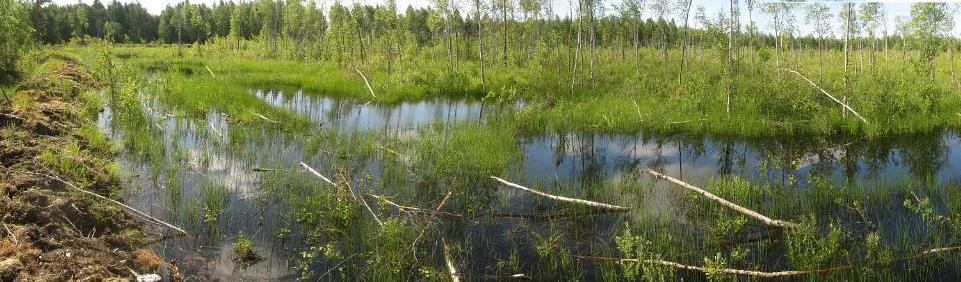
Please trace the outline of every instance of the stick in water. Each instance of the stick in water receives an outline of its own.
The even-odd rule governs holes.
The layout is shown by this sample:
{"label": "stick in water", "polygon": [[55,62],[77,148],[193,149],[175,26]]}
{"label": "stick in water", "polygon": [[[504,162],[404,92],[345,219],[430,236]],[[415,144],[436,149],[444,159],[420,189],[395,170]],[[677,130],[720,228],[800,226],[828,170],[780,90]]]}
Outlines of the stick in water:
{"label": "stick in water", "polygon": [[331,185],[336,187],[336,184],[332,181],[326,177],[322,175],[314,169],[305,163],[300,161],[300,165],[314,175],[320,178],[327,183]]}
{"label": "stick in water", "polygon": [[509,187],[517,189],[534,194],[535,195],[563,202],[581,204],[596,208],[618,211],[630,211],[631,209],[626,207],[602,203],[579,199],[557,196],[534,190],[505,180],[491,175],[491,178]]}
{"label": "stick in water", "polygon": [[445,259],[446,265],[449,271],[449,274],[453,282],[460,282],[460,278],[459,278],[457,270],[450,256],[449,251],[448,244],[447,246],[446,240],[442,239],[443,248]]}
{"label": "stick in water", "polygon": [[769,218],[759,213],[733,203],[692,185],[675,178],[658,172],[651,169],[647,169],[647,173],[657,178],[666,180],[672,183],[697,193],[709,199],[740,213],[761,221],[767,225],[779,227],[789,227],[795,225],[794,223]]}
{"label": "stick in water", "polygon": [[38,174],[54,180],[56,180],[76,190],[81,192],[113,203],[127,209],[152,221],[161,224],[177,231],[185,235],[189,235],[187,232],[180,228],[158,219],[120,202],[100,195],[80,188],[70,183],[55,176],[42,174]]}

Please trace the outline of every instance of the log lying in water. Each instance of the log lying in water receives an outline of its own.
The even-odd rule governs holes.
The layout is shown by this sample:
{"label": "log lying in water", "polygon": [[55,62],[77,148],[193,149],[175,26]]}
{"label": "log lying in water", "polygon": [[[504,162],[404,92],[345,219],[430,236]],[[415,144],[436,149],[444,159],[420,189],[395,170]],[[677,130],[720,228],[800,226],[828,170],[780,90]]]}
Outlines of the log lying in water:
{"label": "log lying in water", "polygon": [[58,177],[50,175],[35,173],[36,175],[40,175],[48,178],[62,183],[73,189],[83,193],[89,195],[108,201],[129,210],[154,222],[168,227],[177,231],[185,235],[189,235],[187,232],[180,228],[168,223],[146,214],[134,208],[120,202],[100,195],[80,188],[73,184],[61,179]]}
{"label": "log lying in water", "polygon": [[336,187],[336,185],[333,181],[326,177],[321,174],[311,167],[305,163],[300,161],[300,165],[306,169],[307,171],[321,179],[325,182],[335,187]]}
{"label": "log lying in water", "polygon": [[[594,260],[602,260],[624,262],[641,262],[661,265],[674,268],[707,273],[718,273],[741,276],[748,276],[764,278],[773,278],[825,273],[852,269],[859,266],[851,264],[810,270],[795,270],[771,272],[723,268],[717,269],[682,264],[665,260],[622,258],[594,256],[574,255],[575,258]],[[865,265],[887,265],[899,261],[903,261],[917,259],[936,254],[947,252],[961,251],[961,245],[945,247],[925,250],[908,256],[898,258],[891,262],[883,263],[870,263]]]}
{"label": "log lying in water", "polygon": [[845,103],[836,98],[830,94],[811,80],[800,73],[796,71],[784,68],[782,70],[792,73],[800,77],[822,93],[837,103],[843,106],[844,108],[852,113],[866,124],[870,123],[864,118],[860,115],[853,109]]}
{"label": "log lying in water", "polygon": [[772,219],[752,210],[746,208],[733,203],[727,200],[710,193],[697,187],[672,177],[650,169],[646,169],[647,173],[657,178],[666,180],[672,183],[697,193],[717,203],[727,207],[737,212],[758,220],[769,226],[782,227],[790,227],[795,225],[794,223]]}
{"label": "log lying in water", "polygon": [[491,178],[509,187],[524,191],[539,196],[562,202],[579,204],[589,206],[595,208],[619,211],[630,211],[631,209],[626,207],[602,203],[579,199],[557,196],[534,190],[505,180],[491,175]]}
{"label": "log lying in water", "polygon": [[593,256],[574,255],[575,258],[594,260],[603,260],[623,262],[640,262],[660,265],[668,267],[705,273],[719,273],[731,275],[759,277],[764,278],[771,278],[793,276],[828,272],[838,270],[850,269],[854,266],[848,265],[837,267],[814,270],[802,271],[786,271],[770,272],[723,268],[717,269],[688,265],[664,260],[644,259],[620,258]]}
{"label": "log lying in water", "polygon": [[453,282],[460,282],[460,279],[456,268],[450,256],[449,251],[448,244],[447,246],[446,240],[442,240],[444,254],[446,265],[449,271],[449,274]]}

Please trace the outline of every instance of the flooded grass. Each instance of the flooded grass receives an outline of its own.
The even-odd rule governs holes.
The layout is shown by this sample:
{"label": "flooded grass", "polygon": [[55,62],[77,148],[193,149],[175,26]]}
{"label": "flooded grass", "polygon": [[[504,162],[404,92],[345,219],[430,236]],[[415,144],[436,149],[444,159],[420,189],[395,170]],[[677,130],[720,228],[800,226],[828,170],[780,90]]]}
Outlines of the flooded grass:
{"label": "flooded grass", "polygon": [[[474,103],[469,100],[422,100],[389,104],[369,104],[362,97],[325,92],[337,86],[288,83],[308,79],[304,71],[240,83],[254,76],[300,67],[299,63],[210,63],[213,76],[197,63],[142,54],[123,62],[146,70],[124,94],[88,98],[109,105],[99,114],[100,126],[122,148],[121,169],[129,175],[123,197],[134,206],[186,228],[192,237],[166,239],[153,247],[166,259],[174,259],[192,279],[325,280],[447,280],[447,257],[466,280],[503,280],[519,274],[539,280],[727,279],[740,277],[724,271],[734,269],[768,272],[844,268],[786,278],[861,279],[869,277],[888,280],[959,277],[957,252],[924,253],[961,244],[961,201],[958,196],[959,135],[951,131],[871,138],[824,135],[756,138],[668,133],[688,130],[711,132],[731,129],[714,122],[651,126],[651,132],[628,132],[626,124],[649,122],[651,117],[678,118],[650,102],[625,103],[621,94],[607,94],[594,98],[563,98],[554,108],[538,108],[537,100]],[[774,228],[643,173],[648,167],[666,173],[766,216],[796,224],[789,228]],[[629,213],[610,213],[519,192],[489,179],[494,175],[549,194],[632,207]],[[827,114],[815,132],[839,132],[838,123],[851,125],[854,132],[875,130]],[[734,132],[753,135],[769,129],[742,116],[729,119],[747,123]],[[234,262],[242,254],[256,253],[265,260],[247,265]],[[678,268],[659,261],[695,266],[702,270]],[[305,165],[330,180],[330,184],[305,169]],[[131,52],[165,52],[170,50],[145,49]],[[171,61],[167,67],[156,66],[157,61]],[[70,165],[50,155],[50,162]],[[586,111],[611,106],[609,111]]]}

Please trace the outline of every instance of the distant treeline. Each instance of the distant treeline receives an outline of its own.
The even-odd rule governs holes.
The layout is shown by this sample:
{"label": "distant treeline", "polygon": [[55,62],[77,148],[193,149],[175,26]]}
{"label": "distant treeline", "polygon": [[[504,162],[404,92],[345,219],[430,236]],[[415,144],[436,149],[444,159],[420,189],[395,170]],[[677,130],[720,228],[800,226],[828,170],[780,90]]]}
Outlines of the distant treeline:
{"label": "distant treeline", "polygon": [[[160,42],[165,43],[202,43],[216,37],[246,39],[279,37],[300,41],[312,38],[320,38],[330,33],[350,32],[359,41],[391,33],[405,33],[420,45],[431,43],[448,35],[464,38],[478,36],[477,12],[451,7],[443,0],[435,7],[417,9],[409,7],[400,14],[393,0],[378,6],[355,4],[346,7],[336,2],[327,13],[319,9],[313,0],[305,2],[298,0],[279,1],[265,0],[238,3],[223,2],[213,5],[183,3],[167,7],[159,16],[150,14],[138,3],[121,3],[113,1],[106,5],[97,0],[92,4],[53,5],[40,0],[31,4],[30,17],[38,41],[49,44],[63,43],[84,36],[100,38],[120,43]],[[555,39],[569,46],[576,44],[579,25],[594,24],[594,45],[600,47],[639,44],[643,46],[677,45],[683,33],[683,25],[672,20],[644,18],[624,10],[593,18],[596,13],[580,12],[581,16],[556,14],[543,2],[524,0],[514,3],[509,0],[487,0],[479,5],[489,37],[512,37],[533,41],[532,36],[547,36],[546,30],[560,31]],[[690,29],[691,45],[724,44],[728,21],[721,13],[713,19],[702,10],[690,12],[700,28]],[[801,47],[818,46],[830,49],[843,48],[843,39],[831,37],[820,39],[812,35],[795,34],[798,23],[784,21],[785,29],[779,37],[791,39],[789,44]],[[764,32],[752,24],[738,22],[740,34],[753,33],[754,47],[775,46],[776,32]],[[904,42],[896,30],[874,38],[895,48]],[[805,16],[803,11],[795,11],[794,21]],[[862,35],[851,40],[867,40],[867,34]]]}

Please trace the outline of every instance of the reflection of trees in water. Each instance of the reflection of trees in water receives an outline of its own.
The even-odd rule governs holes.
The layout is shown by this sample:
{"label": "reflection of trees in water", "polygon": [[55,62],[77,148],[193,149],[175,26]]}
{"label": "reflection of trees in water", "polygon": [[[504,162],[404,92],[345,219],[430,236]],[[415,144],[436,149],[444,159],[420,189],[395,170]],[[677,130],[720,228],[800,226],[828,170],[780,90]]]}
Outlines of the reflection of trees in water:
{"label": "reflection of trees in water", "polygon": [[[837,177],[849,185],[860,179],[881,178],[893,166],[906,166],[912,177],[934,177],[945,165],[949,149],[942,132],[926,134],[872,139],[849,137],[818,137],[788,136],[776,138],[752,139],[719,138],[687,134],[651,135],[619,135],[559,134],[553,142],[553,160],[556,168],[567,170],[573,181],[583,183],[597,183],[617,172],[633,173],[642,168],[650,168],[661,171],[672,170],[677,177],[690,177],[689,173],[700,166],[712,166],[717,175],[739,174],[750,178],[757,172],[762,179],[787,186],[796,186],[802,176],[820,176]],[[714,163],[698,163],[704,156]]]}

